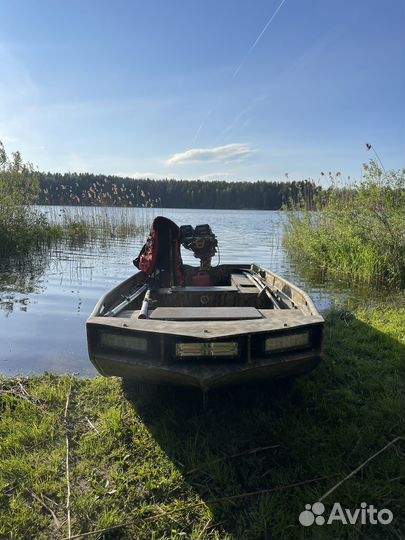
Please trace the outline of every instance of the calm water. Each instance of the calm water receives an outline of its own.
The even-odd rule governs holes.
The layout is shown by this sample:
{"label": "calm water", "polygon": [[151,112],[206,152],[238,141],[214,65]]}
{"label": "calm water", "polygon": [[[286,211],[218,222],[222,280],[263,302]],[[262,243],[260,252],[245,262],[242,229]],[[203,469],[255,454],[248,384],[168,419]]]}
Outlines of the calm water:
{"label": "calm water", "polygon": [[[136,271],[132,262],[146,239],[144,235],[124,240],[116,239],[79,247],[63,247],[27,261],[3,261],[0,267],[0,372],[7,375],[39,373],[45,371],[58,373],[73,372],[85,376],[96,374],[87,356],[85,322],[94,305],[103,293]],[[304,282],[295,272],[281,244],[283,216],[281,212],[263,211],[152,209],[142,211],[142,220],[151,221],[157,215],[165,215],[180,225],[209,223],[219,240],[221,263],[248,263],[255,262],[276,272],[306,289],[322,311],[329,305],[331,298],[321,287],[315,288]],[[184,263],[197,264],[190,252],[182,249]],[[139,220],[139,209],[127,209],[129,219]],[[112,215],[123,210],[111,208],[106,210]],[[87,208],[86,212],[97,212],[95,208]],[[60,208],[46,211],[59,212]],[[74,210],[66,208],[67,212]]]}

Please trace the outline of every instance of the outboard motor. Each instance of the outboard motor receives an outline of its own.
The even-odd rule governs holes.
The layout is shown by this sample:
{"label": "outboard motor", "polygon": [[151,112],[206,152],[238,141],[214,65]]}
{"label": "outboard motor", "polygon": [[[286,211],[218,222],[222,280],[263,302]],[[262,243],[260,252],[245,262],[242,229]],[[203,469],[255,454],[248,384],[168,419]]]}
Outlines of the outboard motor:
{"label": "outboard motor", "polygon": [[190,225],[185,225],[180,227],[180,242],[186,249],[191,250],[196,258],[200,259],[200,270],[192,279],[192,286],[210,286],[210,276],[209,271],[211,267],[211,259],[216,254],[218,243],[216,237],[207,223],[202,225],[199,225],[194,228]]}

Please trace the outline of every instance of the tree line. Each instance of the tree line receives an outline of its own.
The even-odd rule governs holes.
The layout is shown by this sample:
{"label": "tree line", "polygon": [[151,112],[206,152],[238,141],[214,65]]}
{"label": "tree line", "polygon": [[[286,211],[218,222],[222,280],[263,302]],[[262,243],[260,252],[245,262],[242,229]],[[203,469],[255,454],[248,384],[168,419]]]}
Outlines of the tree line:
{"label": "tree line", "polygon": [[290,201],[295,202],[302,198],[307,201],[314,200],[321,188],[311,180],[278,182],[257,181],[253,182],[236,182],[189,180],[172,180],[136,179],[87,173],[51,173],[37,173],[39,185],[39,204],[62,205],[119,206],[213,209],[250,209],[277,210]]}

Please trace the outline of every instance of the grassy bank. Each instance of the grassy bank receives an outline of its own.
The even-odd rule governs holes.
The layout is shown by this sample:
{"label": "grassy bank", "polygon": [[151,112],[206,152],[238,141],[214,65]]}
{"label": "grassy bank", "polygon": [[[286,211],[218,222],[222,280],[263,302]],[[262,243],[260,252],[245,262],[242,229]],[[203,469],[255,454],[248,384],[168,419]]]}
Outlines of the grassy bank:
{"label": "grassy bank", "polygon": [[333,185],[332,189],[321,194],[317,200],[311,201],[310,207],[318,209],[307,211],[308,201],[302,199],[300,204],[292,204],[287,213],[288,221],[285,232],[285,244],[292,258],[300,268],[309,273],[347,282],[400,287],[405,287],[405,171],[384,171],[372,160],[365,168],[362,182],[355,186]]}
{"label": "grassy bank", "polygon": [[[380,454],[374,455],[396,437],[404,435],[404,343],[405,309],[404,305],[395,309],[363,310],[351,313],[335,311],[328,316],[325,334],[324,361],[310,376],[299,379],[290,390],[265,387],[221,393],[213,396],[210,410],[202,412],[198,393],[144,390],[124,385],[117,379],[82,379],[47,375],[30,378],[1,379],[0,468],[0,536],[19,538],[63,538],[68,536],[68,499],[72,535],[132,521],[131,525],[92,535],[88,538],[159,538],[260,539],[401,538],[404,533],[404,441],[399,439]],[[297,517],[306,504],[316,501],[362,464],[360,470],[340,485],[323,500],[328,510],[336,500],[349,509],[358,508],[363,501],[394,512],[392,525],[336,525],[301,527]],[[68,446],[68,472],[65,464]]]}

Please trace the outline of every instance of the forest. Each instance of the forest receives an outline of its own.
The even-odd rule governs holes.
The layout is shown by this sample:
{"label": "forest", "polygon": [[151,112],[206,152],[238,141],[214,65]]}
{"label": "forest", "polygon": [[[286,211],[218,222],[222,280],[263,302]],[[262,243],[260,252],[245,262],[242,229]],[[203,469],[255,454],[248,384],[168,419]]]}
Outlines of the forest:
{"label": "forest", "polygon": [[36,173],[40,188],[38,204],[60,205],[123,206],[211,209],[243,209],[278,210],[285,204],[292,202],[296,203],[300,199],[308,201],[315,200],[322,188],[310,180],[275,182],[263,181],[247,182],[249,181],[237,182],[165,179],[166,180],[136,179],[87,173]]}

